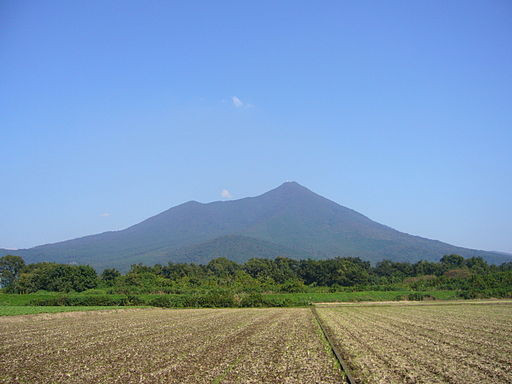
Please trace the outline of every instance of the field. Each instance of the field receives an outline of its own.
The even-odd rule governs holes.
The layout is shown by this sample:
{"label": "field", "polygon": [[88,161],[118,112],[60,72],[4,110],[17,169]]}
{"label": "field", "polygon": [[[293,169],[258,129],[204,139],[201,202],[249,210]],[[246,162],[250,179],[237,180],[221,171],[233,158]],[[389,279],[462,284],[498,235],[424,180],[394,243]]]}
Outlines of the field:
{"label": "field", "polygon": [[[0,317],[0,382],[8,384],[43,383],[340,383],[347,382],[310,308],[186,309],[129,308],[118,310],[10,316]],[[512,383],[512,300],[494,301],[397,302],[329,304],[318,305],[315,309],[334,346],[340,352],[357,384],[393,383]]]}
{"label": "field", "polygon": [[317,308],[319,315],[351,369],[351,373],[362,383],[512,383],[512,303],[506,303],[425,305],[346,305]]}
{"label": "field", "polygon": [[0,383],[7,383],[255,383],[343,383],[343,376],[309,308],[276,309],[191,309],[187,310],[135,309],[5,317],[0,318],[0,333],[2,340],[0,347]]}

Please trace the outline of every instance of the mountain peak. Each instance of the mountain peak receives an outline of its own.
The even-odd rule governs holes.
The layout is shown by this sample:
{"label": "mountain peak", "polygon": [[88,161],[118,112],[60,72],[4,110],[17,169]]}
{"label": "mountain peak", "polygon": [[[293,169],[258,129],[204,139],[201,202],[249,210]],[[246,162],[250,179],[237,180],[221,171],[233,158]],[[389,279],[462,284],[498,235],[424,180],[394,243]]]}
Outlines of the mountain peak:
{"label": "mountain peak", "polygon": [[304,192],[313,193],[313,192],[309,190],[309,189],[294,181],[287,181],[282,184],[276,188],[268,192],[275,192],[279,191],[280,192],[291,193]]}
{"label": "mountain peak", "polygon": [[304,187],[295,181],[286,181],[280,185],[280,187],[293,188],[306,188]]}
{"label": "mountain peak", "polygon": [[311,199],[316,200],[320,198],[323,199],[323,198],[304,186],[294,181],[287,181],[282,184],[274,189],[271,190],[262,195],[263,196],[271,197],[286,201],[304,201],[302,202],[311,201]]}

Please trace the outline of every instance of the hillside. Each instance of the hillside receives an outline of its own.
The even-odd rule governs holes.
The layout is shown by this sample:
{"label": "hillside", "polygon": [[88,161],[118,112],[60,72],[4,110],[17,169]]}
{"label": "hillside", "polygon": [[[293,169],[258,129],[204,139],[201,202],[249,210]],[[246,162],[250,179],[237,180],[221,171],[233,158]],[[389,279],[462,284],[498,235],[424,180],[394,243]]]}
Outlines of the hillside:
{"label": "hillside", "polygon": [[206,242],[172,251],[167,254],[168,259],[178,262],[183,262],[206,263],[213,258],[224,257],[239,263],[247,261],[251,257],[271,258],[275,258],[279,256],[293,258],[306,258],[310,256],[307,252],[294,250],[274,243],[245,236],[237,235],[226,235]]}
{"label": "hillside", "polygon": [[274,257],[278,255],[299,258],[311,257],[315,259],[352,256],[376,262],[385,258],[397,261],[437,260],[444,254],[457,253],[466,257],[481,256],[493,264],[511,260],[509,256],[499,253],[468,249],[400,232],[371,220],[362,214],[331,201],[294,182],[288,182],[260,196],[228,201],[219,201],[205,204],[192,201],[174,207],[124,230],[108,232],[22,250],[0,250],[0,254],[16,254],[24,257],[28,262],[47,261],[89,264],[99,269],[114,267],[125,270],[133,263],[166,263],[170,261],[189,262],[206,262],[214,257],[225,256],[237,261],[244,261],[251,257]]}

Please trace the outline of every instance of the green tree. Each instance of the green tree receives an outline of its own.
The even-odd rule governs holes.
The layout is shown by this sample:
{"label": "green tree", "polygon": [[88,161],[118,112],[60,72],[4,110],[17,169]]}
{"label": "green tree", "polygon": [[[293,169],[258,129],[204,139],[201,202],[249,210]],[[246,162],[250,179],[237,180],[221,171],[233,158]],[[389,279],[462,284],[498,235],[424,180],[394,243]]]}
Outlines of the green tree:
{"label": "green tree", "polygon": [[108,285],[112,286],[116,280],[121,274],[118,270],[114,268],[109,268],[111,269],[106,269],[102,272],[101,277],[102,280]]}
{"label": "green tree", "polygon": [[25,266],[25,263],[22,257],[10,255],[7,255],[0,258],[0,286],[5,287],[9,287],[13,285],[19,276],[20,273]]}
{"label": "green tree", "polygon": [[466,266],[474,272],[481,273],[487,272],[489,270],[489,266],[485,260],[481,257],[473,257],[469,258],[464,261],[464,265]]}
{"label": "green tree", "polygon": [[280,290],[283,292],[292,293],[300,293],[305,292],[306,288],[306,287],[302,281],[303,280],[295,279],[290,279],[281,284]]}
{"label": "green tree", "polygon": [[224,257],[219,257],[221,258],[216,258],[210,261],[207,265],[207,270],[211,273],[218,277],[222,278],[226,278],[232,276],[234,276],[237,271],[241,269],[238,264]]}
{"label": "green tree", "polygon": [[451,255],[447,255],[443,256],[440,260],[441,265],[442,264],[445,271],[448,270],[452,269],[461,268],[462,267],[464,263],[464,259],[462,256],[454,254],[449,254]]}
{"label": "green tree", "polygon": [[95,288],[97,284],[97,276],[95,270],[89,266],[51,263],[43,262],[44,263],[29,264],[23,270],[21,276],[20,281],[15,283],[14,290],[21,292],[35,292],[39,290],[55,291],[60,292],[66,292],[75,291],[80,292],[91,288]]}

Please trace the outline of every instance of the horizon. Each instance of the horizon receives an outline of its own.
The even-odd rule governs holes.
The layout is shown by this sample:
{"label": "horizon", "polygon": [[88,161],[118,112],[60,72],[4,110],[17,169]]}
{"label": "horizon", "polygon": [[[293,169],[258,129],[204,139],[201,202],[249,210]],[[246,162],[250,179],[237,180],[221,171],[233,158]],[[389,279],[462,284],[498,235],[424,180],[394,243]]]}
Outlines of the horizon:
{"label": "horizon", "polygon": [[512,209],[512,52],[506,48],[512,34],[512,4],[505,2],[408,3],[327,2],[320,5],[303,2],[216,3],[180,4],[125,2],[23,2],[7,0],[0,7],[4,33],[0,37],[0,67],[3,77],[0,92],[0,141],[3,152],[0,176],[4,183],[0,196],[0,248],[16,250],[125,228],[186,201],[232,200],[261,194],[292,178],[316,193],[399,231],[467,248],[512,253],[511,225]]}

